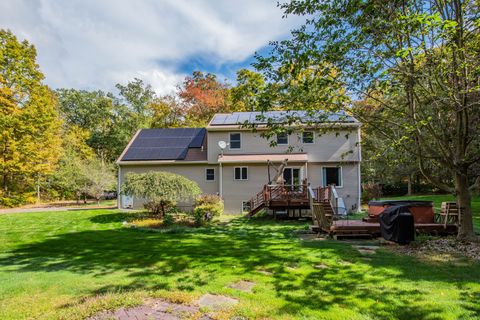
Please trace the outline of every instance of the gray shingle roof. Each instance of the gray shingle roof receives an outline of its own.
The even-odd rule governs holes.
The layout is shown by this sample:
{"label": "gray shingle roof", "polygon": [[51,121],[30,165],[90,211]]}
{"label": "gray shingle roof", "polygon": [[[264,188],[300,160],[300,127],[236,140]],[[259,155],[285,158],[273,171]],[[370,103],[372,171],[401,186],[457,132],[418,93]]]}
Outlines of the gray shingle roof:
{"label": "gray shingle roof", "polygon": [[207,131],[203,128],[170,128],[168,129],[142,129],[135,138],[126,151],[120,161],[132,161],[155,160],[181,160],[185,159],[189,148],[201,148]]}
{"label": "gray shingle roof", "polygon": [[248,123],[249,124],[267,124],[269,121],[278,123],[285,122],[294,119],[305,123],[310,122],[331,122],[354,123],[359,122],[353,117],[348,115],[344,112],[334,113],[327,113],[323,111],[318,111],[314,113],[310,113],[306,111],[297,111],[294,110],[290,111],[278,111],[256,112],[235,112],[228,114],[216,114],[210,123],[211,126],[236,125]]}

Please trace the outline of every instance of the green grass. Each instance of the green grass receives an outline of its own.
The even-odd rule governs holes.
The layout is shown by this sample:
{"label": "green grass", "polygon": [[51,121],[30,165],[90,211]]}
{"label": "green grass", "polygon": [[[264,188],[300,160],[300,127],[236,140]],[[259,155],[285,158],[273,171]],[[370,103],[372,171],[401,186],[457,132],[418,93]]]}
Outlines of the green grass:
{"label": "green grass", "polygon": [[[79,211],[0,215],[0,319],[81,319],[102,309],[138,304],[146,297],[162,297],[175,301],[190,302],[205,293],[228,295],[239,300],[239,304],[231,310],[217,316],[227,318],[237,315],[252,319],[476,319],[480,316],[480,264],[465,259],[437,260],[420,260],[407,256],[398,255],[384,247],[370,257],[362,256],[350,243],[330,240],[300,240],[297,234],[307,226],[305,222],[277,222],[266,219],[253,219],[249,221],[243,218],[226,219],[216,227],[193,229],[178,228],[170,232],[147,232],[123,227],[121,222],[134,217],[115,210],[83,210]],[[244,293],[227,287],[230,283],[243,279],[254,281],[256,285],[252,293]],[[322,263],[327,268],[315,268]],[[271,276],[260,271],[271,271]]]}
{"label": "green grass", "polygon": [[[441,207],[441,203],[449,201],[455,201],[455,197],[451,195],[416,195],[412,196],[392,197],[386,197],[383,199],[407,200],[424,200],[433,201],[435,208],[436,212],[439,212]],[[480,234],[480,197],[472,197],[472,207],[474,227],[476,232]]]}

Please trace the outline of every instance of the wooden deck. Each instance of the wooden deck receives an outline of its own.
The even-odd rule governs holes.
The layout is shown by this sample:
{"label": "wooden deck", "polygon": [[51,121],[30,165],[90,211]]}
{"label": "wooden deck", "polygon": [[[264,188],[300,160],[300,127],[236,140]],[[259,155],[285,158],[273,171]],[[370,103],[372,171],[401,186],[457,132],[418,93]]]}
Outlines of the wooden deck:
{"label": "wooden deck", "polygon": [[[363,235],[380,236],[380,223],[376,222],[367,222],[360,220],[337,220],[332,223],[330,230],[325,230],[333,236],[359,236]],[[449,224],[445,225],[440,223],[419,223],[415,225],[415,230],[419,233],[435,234],[448,235],[457,233],[457,226],[454,224]],[[312,226],[312,231],[318,231],[318,226]]]}

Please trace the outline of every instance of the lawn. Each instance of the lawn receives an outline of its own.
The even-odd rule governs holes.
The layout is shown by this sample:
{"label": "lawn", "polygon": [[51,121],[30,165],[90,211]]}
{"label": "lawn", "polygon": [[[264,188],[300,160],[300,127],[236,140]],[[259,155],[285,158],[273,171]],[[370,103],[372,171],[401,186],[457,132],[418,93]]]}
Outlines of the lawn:
{"label": "lawn", "polygon": [[[363,255],[348,242],[328,240],[300,240],[299,233],[307,227],[307,222],[277,222],[261,218],[249,220],[237,217],[214,227],[197,229],[177,229],[171,232],[148,232],[123,227],[121,222],[133,216],[114,210],[80,210],[78,211],[0,215],[0,319],[82,319],[102,309],[139,304],[145,297],[160,297],[179,302],[191,302],[205,293],[222,294],[238,299],[239,303],[229,311],[219,314],[220,319],[241,316],[250,319],[477,319],[480,315],[480,264],[465,259],[418,259],[396,254],[385,246],[372,255]],[[252,293],[246,293],[227,287],[237,280],[249,280],[256,283]]]}
{"label": "lawn", "polygon": [[[441,207],[441,203],[449,201],[455,201],[454,196],[450,195],[413,195],[415,196],[392,197],[387,197],[384,199],[408,200],[424,200],[433,201],[435,208],[436,212],[439,212]],[[477,233],[480,233],[480,197],[477,196],[472,198],[472,210],[474,215],[473,220],[474,218],[474,227]]]}

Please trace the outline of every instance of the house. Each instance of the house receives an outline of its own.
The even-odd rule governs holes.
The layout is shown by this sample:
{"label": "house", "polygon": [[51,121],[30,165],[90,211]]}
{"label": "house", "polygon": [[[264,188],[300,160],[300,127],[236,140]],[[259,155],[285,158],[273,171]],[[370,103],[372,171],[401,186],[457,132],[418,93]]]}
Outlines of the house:
{"label": "house", "polygon": [[[255,112],[237,112],[226,114],[216,114],[205,128],[142,129],[135,134],[117,161],[119,166],[118,187],[120,191],[125,175],[129,172],[165,171],[182,175],[198,183],[204,193],[219,194],[224,200],[226,213],[238,213],[251,211],[252,198],[262,190],[276,172],[275,168],[288,158],[286,166],[283,171],[284,184],[293,187],[301,185],[303,181],[314,187],[333,185],[347,211],[357,211],[360,207],[361,180],[360,173],[361,152],[360,147],[360,123],[354,118],[343,113],[325,115],[321,123],[312,123],[304,111],[270,111],[265,113]],[[261,135],[268,121],[280,123],[293,113],[302,121],[298,121],[291,126],[293,134],[279,134],[274,137],[276,145],[271,147],[271,142]],[[118,208],[142,208],[143,199],[133,199],[119,193]],[[191,203],[180,204],[185,209],[191,208]],[[255,130],[245,124],[255,125]]]}

